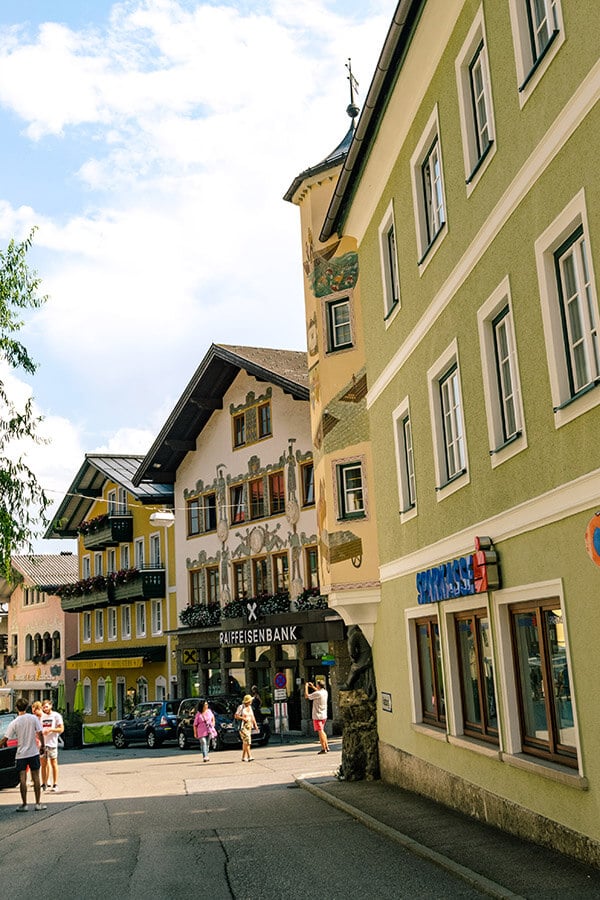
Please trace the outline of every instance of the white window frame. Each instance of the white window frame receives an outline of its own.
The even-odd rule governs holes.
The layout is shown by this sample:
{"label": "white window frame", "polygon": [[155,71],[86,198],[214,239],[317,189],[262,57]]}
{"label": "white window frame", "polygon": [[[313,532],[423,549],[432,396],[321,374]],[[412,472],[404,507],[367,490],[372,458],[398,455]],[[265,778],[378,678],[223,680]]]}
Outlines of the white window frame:
{"label": "white window frame", "polygon": [[141,676],[136,680],[137,696],[137,702],[140,703],[144,702],[148,702],[148,681],[145,676]]}
{"label": "white window frame", "polygon": [[127,490],[122,487],[118,487],[117,492],[117,515],[126,515],[128,511],[128,499]]}
{"label": "white window frame", "polygon": [[135,604],[136,622],[136,637],[145,637],[147,632],[147,627],[146,606],[145,602],[140,602]]}
{"label": "white window frame", "polygon": [[117,571],[116,560],[116,548],[108,548],[106,552],[107,554],[106,558],[107,562],[106,571],[107,569],[107,574],[113,573]]}
{"label": "white window frame", "polygon": [[89,715],[92,711],[92,690],[91,679],[88,677],[83,678],[84,709],[84,713]]}
{"label": "white window frame", "polygon": [[163,610],[162,606],[163,602],[162,599],[153,599],[151,602],[151,633],[154,635],[161,635],[163,631]]}
{"label": "white window frame", "polygon": [[[455,63],[463,152],[467,197],[473,191],[496,152],[494,112],[483,6],[480,6]],[[486,148],[481,149],[478,145],[478,118],[473,102],[472,65],[476,57],[479,58],[483,84],[483,100],[486,112],[489,143]]]}
{"label": "white window frame", "polygon": [[[460,367],[457,341],[454,340],[428,371],[427,376],[436,480],[436,499],[440,502],[470,482],[467,440],[460,373]],[[462,435],[465,471],[459,475],[449,478],[447,469],[446,454],[446,446],[443,417],[443,412],[440,391],[440,385],[452,367],[456,367],[462,425]]]}
{"label": "white window frame", "polygon": [[161,539],[159,532],[149,535],[150,561],[150,565],[157,568],[161,567]]}
{"label": "white window frame", "polygon": [[[571,660],[568,621],[562,579],[558,579],[507,588],[493,593],[496,628],[494,634],[498,670],[496,674],[504,737],[502,761],[552,777],[557,767],[541,759],[537,761],[534,756],[521,757],[522,751],[521,729],[519,715],[518,687],[512,642],[510,606],[520,603],[541,602],[556,598],[562,610],[566,650],[566,657],[570,674],[574,671]],[[583,777],[583,765],[577,711],[576,692],[572,696],[573,722],[579,777]],[[571,778],[579,780],[574,770],[555,776],[563,780]]]}
{"label": "white window frame", "polygon": [[[417,500],[414,449],[412,443],[412,421],[408,395],[397,408],[392,412],[395,447],[400,516],[401,523],[405,523],[417,515]],[[407,419],[409,424],[411,444],[410,449],[407,445],[405,423]],[[409,470],[412,456],[412,474]]]}
{"label": "white window frame", "polygon": [[[367,503],[364,458],[349,458],[345,460],[335,460],[334,465],[335,469],[334,474],[337,487],[336,496],[337,518],[341,521],[350,521],[354,519],[362,519],[367,517]],[[355,489],[348,487],[345,480],[345,473],[351,469],[360,469],[361,479],[361,484],[360,489],[362,496],[362,505],[361,509],[349,512],[347,506],[347,498]]]}
{"label": "white window frame", "polygon": [[[491,467],[495,468],[525,449],[527,445],[520,378],[509,277],[507,275],[490,296],[479,309],[477,315],[484,393]],[[502,393],[497,364],[494,333],[494,323],[498,314],[508,306],[507,333],[512,347],[510,368],[513,381],[513,391],[517,429],[517,436],[505,442],[504,434],[501,398]]]}
{"label": "white window frame", "polygon": [[100,552],[94,554],[94,576],[103,575],[103,554]]}
{"label": "white window frame", "polygon": [[548,366],[555,427],[559,428],[600,404],[600,386],[580,392],[573,397],[570,384],[568,363],[565,350],[565,339],[555,261],[555,253],[576,230],[581,227],[587,248],[587,260],[590,282],[590,296],[597,323],[600,323],[600,312],[593,265],[593,256],[590,247],[585,191],[581,190],[570,202],[535,242],[535,253]]}
{"label": "white window frame", "polygon": [[103,609],[98,609],[94,611],[94,624],[95,642],[104,642],[104,613]]}
{"label": "white window frame", "polygon": [[548,9],[556,18],[556,25],[558,33],[535,58],[531,43],[531,35],[527,11],[527,7],[533,0],[509,0],[509,7],[513,38],[519,103],[522,109],[537,86],[565,40],[565,35],[561,4],[561,0],[542,0]]}
{"label": "white window frame", "polygon": [[[354,329],[352,303],[350,294],[343,293],[340,295],[330,295],[324,299],[323,306],[323,310],[325,318],[325,333],[327,337],[327,353],[337,353],[349,350],[354,347]],[[333,318],[333,308],[346,306],[348,311],[348,321],[343,323],[343,327],[349,328],[350,338],[349,342],[339,342],[335,339],[336,333]]]}
{"label": "white window frame", "polygon": [[163,701],[167,699],[167,687],[166,678],[163,676],[158,676],[155,680],[155,699],[158,701]]}
{"label": "white window frame", "polygon": [[[443,166],[438,106],[436,104],[424,131],[411,157],[410,166],[412,182],[413,204],[417,240],[419,272],[423,272],[437,251],[448,231],[448,216],[444,185]],[[439,158],[441,195],[444,214],[444,219],[431,237],[428,233],[429,227],[428,204],[423,182],[423,167],[426,161],[431,155],[434,145],[437,145],[437,154]]]}
{"label": "white window frame", "polygon": [[97,681],[96,687],[97,697],[97,712],[100,717],[106,715],[105,706],[105,680],[103,677],[99,677]]}
{"label": "white window frame", "polygon": [[128,544],[124,544],[120,546],[120,568],[124,570],[131,568],[130,561],[130,548]]}
{"label": "white window frame", "polygon": [[145,554],[144,538],[137,538],[134,543],[135,568],[142,570],[144,566]]}
{"label": "white window frame", "polygon": [[115,488],[107,492],[107,510],[109,516],[114,516],[117,512],[117,492]]}
{"label": "white window frame", "polygon": [[116,641],[118,636],[117,629],[117,611],[116,607],[109,607],[107,611],[107,639],[110,641]]}
{"label": "white window frame", "polygon": [[[393,201],[391,201],[379,227],[379,242],[382,278],[385,328],[387,328],[395,317],[401,305],[397,235],[394,217]],[[389,235],[393,233],[393,247]]]}
{"label": "white window frame", "polygon": [[121,639],[130,639],[132,635],[131,610],[131,605],[125,605],[121,607]]}
{"label": "white window frame", "polygon": [[87,643],[91,643],[91,611],[87,610],[82,613],[82,642]]}
{"label": "white window frame", "polygon": [[89,555],[84,555],[82,558],[82,579],[89,579],[91,576],[91,560]]}

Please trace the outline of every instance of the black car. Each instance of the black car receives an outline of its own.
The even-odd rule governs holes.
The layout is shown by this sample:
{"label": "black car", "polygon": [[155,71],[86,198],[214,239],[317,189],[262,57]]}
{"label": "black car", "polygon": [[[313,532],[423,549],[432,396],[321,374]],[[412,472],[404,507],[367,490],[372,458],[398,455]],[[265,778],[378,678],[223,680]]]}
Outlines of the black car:
{"label": "black car", "polygon": [[[15,787],[19,782],[19,777],[15,765],[15,760],[17,745],[16,739],[11,741],[6,747],[0,748],[0,787]],[[15,713],[2,712],[0,715],[0,739],[5,736],[9,723],[17,717]]]}
{"label": "black car", "polygon": [[115,747],[122,750],[131,743],[146,743],[149,748],[159,747],[165,740],[175,740],[177,732],[177,712],[180,700],[166,700],[164,701],[144,702],[137,704],[133,711],[113,725],[112,734],[112,740]]}
{"label": "black car", "polygon": [[[233,695],[217,695],[208,698],[208,703],[214,714],[217,734],[217,749],[238,748],[242,745],[238,729],[239,720],[234,720],[235,712],[242,702],[241,697]],[[201,698],[182,699],[177,716],[177,743],[181,749],[185,749],[190,745],[199,743],[193,732],[193,723]],[[271,733],[268,720],[266,716],[259,724],[259,734],[253,735],[252,740],[253,745],[266,745],[270,738]]]}

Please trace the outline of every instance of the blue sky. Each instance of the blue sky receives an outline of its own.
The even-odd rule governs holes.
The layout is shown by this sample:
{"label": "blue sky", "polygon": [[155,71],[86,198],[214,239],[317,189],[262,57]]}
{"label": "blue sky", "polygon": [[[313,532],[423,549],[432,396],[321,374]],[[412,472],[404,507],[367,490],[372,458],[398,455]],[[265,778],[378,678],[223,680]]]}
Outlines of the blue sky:
{"label": "blue sky", "polygon": [[[59,502],[87,452],[145,453],[212,342],[305,349],[298,209],[281,199],[296,174],[326,156],[339,142],[350,124],[345,112],[349,99],[345,63],[349,56],[360,85],[358,103],[364,98],[396,5],[392,0],[263,0],[259,2],[198,2],[194,0],[2,0],[0,10],[0,246],[38,226],[31,260],[50,299],[43,309],[28,316],[23,338],[40,367],[33,380],[0,370],[18,398],[33,394],[49,445],[28,450],[28,460],[51,497]],[[55,552],[66,547],[38,541],[36,549]]]}

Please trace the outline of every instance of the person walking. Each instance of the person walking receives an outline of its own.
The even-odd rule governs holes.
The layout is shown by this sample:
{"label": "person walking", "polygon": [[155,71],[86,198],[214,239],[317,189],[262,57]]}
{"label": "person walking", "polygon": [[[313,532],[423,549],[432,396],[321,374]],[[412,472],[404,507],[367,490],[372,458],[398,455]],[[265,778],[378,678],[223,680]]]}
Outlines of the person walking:
{"label": "person walking", "polygon": [[[44,752],[45,744],[42,726],[40,719],[31,713],[27,713],[28,701],[20,697],[16,702],[17,716],[7,727],[5,735],[0,741],[0,747],[5,747],[9,740],[17,739],[16,762],[16,767],[19,774],[19,783],[22,805],[16,808],[16,812],[27,812],[27,769],[29,768],[33,780],[35,800],[34,810],[45,810],[48,806],[41,804],[40,763],[40,751]],[[39,748],[37,741],[39,737]]]}
{"label": "person walking", "polygon": [[235,714],[235,718],[241,722],[240,727],[240,737],[242,741],[242,754],[241,761],[246,762],[255,761],[251,754],[251,739],[253,730],[258,730],[258,728],[252,707],[252,695],[246,694],[243,698],[242,704],[238,708]]}
{"label": "person walking", "polygon": [[262,700],[257,686],[253,685],[251,688],[252,702],[252,707],[256,722],[260,725],[260,724],[264,719],[262,712]]}
{"label": "person walking", "polygon": [[318,736],[320,742],[321,748],[317,753],[322,754],[329,752],[328,740],[325,729],[327,718],[328,692],[325,688],[325,681],[321,678],[316,678],[316,685],[311,682],[305,682],[305,698],[312,701],[312,711],[313,727]]}
{"label": "person walking", "polygon": [[214,713],[210,708],[207,700],[199,701],[198,708],[193,724],[194,736],[199,740],[204,763],[209,762],[209,750],[211,738],[217,736]]}
{"label": "person walking", "polygon": [[[42,773],[42,790],[58,791],[58,737],[64,730],[64,722],[61,714],[52,710],[52,701],[46,698],[42,700],[42,724],[45,742],[45,751],[42,755],[41,761]],[[52,772],[52,786],[50,786],[49,776]]]}

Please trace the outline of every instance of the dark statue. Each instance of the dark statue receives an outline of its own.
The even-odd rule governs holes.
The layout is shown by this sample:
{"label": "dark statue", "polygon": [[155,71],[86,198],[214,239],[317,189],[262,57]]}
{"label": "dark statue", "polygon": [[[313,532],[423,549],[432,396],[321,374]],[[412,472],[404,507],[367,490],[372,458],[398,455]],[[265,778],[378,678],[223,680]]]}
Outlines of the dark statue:
{"label": "dark statue", "polygon": [[339,687],[339,691],[346,691],[362,689],[365,693],[369,701],[374,702],[377,695],[371,648],[359,626],[353,625],[348,628],[348,651],[352,661],[347,681]]}

